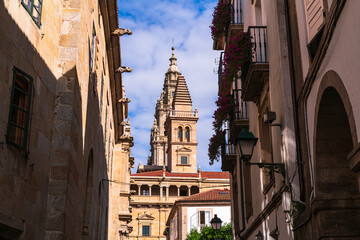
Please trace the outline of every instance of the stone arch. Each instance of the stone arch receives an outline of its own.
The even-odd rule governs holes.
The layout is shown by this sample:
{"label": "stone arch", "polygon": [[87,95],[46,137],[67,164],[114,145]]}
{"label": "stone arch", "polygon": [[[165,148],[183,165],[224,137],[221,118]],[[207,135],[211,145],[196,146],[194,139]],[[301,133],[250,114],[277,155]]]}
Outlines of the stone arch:
{"label": "stone arch", "polygon": [[93,149],[91,149],[89,154],[88,161],[87,169],[85,195],[84,209],[83,218],[83,225],[82,234],[86,236],[88,236],[90,232],[89,226],[90,226],[91,215],[92,209],[91,207],[92,203],[93,181],[94,181],[93,158]]}
{"label": "stone arch", "polygon": [[[350,100],[349,96],[341,78],[340,77],[335,71],[331,70],[324,74],[324,75],[321,81],[318,92],[317,97],[315,111],[315,113],[318,113],[320,104],[321,98],[326,88],[331,87],[335,88],[338,93],[340,96],[345,108],[348,118],[351,131],[352,139],[354,147],[358,144],[358,140],[355,121],[353,114],[352,106]],[[315,114],[315,122],[314,120],[315,125],[313,126],[316,126],[318,114]],[[315,139],[316,133],[316,129],[315,127],[314,136],[314,141]]]}
{"label": "stone arch", "polygon": [[319,88],[315,110],[314,139],[314,153],[315,159],[314,164],[315,184],[316,194],[322,197],[331,198],[340,196],[345,197],[351,197],[359,194],[359,188],[357,180],[357,175],[351,169],[346,156],[352,151],[357,142],[356,129],[354,118],[352,112],[352,107],[345,88],[339,76],[333,71],[329,71],[324,76]]}

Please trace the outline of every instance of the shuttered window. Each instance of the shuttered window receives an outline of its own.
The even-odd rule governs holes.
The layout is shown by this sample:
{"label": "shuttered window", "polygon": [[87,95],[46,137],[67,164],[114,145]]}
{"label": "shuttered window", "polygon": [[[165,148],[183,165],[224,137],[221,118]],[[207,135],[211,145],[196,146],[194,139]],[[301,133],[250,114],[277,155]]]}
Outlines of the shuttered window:
{"label": "shuttered window", "polygon": [[12,145],[26,152],[27,150],[27,138],[30,119],[30,106],[32,95],[32,85],[33,81],[31,77],[22,71],[15,67],[14,66],[13,73],[13,81],[9,114],[7,133],[6,138],[7,144]]}
{"label": "shuttered window", "polygon": [[43,2],[43,0],[21,0],[22,5],[23,5],[30,15],[34,21],[36,25],[40,28],[41,24],[41,14]]}
{"label": "shuttered window", "polygon": [[324,12],[324,9],[323,0],[305,0],[306,18],[307,25],[308,39],[308,43],[310,43],[322,27],[324,24],[325,20],[323,10]]}

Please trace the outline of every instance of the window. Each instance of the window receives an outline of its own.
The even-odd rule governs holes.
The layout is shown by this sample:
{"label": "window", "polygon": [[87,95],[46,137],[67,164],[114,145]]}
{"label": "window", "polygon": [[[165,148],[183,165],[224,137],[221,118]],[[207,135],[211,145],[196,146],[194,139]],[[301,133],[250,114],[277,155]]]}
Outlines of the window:
{"label": "window", "polygon": [[188,143],[190,140],[190,131],[189,127],[186,127],[185,130],[185,139]]}
{"label": "window", "polygon": [[94,61],[95,57],[94,59],[95,53],[95,43],[96,37],[95,26],[93,26],[93,30],[92,34],[91,45],[89,64],[89,71],[90,81],[92,81],[92,74],[94,66]]}
{"label": "window", "polygon": [[176,92],[172,92],[172,97],[174,97],[175,93]]}
{"label": "window", "polygon": [[6,138],[7,144],[12,145],[22,150],[27,151],[27,138],[30,119],[30,106],[32,94],[32,78],[28,75],[22,71],[14,67],[13,72],[13,81],[9,113],[9,117]]}
{"label": "window", "polygon": [[147,196],[149,195],[149,189],[143,189],[142,191],[142,195]]}
{"label": "window", "polygon": [[188,164],[187,157],[188,156],[181,156],[181,164]]}
{"label": "window", "polygon": [[22,0],[21,2],[22,4],[30,15],[37,26],[40,27],[41,25],[41,16],[42,6],[43,0]]}
{"label": "window", "polygon": [[199,225],[201,229],[205,226],[209,224],[210,222],[210,211],[198,211],[198,215]]}
{"label": "window", "polygon": [[179,127],[178,130],[178,142],[182,142],[183,139],[182,138],[183,134],[182,127]]}
{"label": "window", "polygon": [[163,196],[166,196],[166,188],[163,188]]}
{"label": "window", "polygon": [[142,226],[142,236],[150,236],[150,226]]}

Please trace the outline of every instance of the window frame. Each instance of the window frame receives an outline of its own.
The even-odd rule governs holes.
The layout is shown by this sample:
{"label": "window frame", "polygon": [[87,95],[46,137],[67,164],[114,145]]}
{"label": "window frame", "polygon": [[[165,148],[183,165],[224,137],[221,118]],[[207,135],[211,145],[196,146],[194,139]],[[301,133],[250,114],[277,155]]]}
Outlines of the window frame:
{"label": "window frame", "polygon": [[[142,236],[150,236],[150,225],[142,225]],[[145,234],[144,229],[145,228],[147,228],[147,235]]]}
{"label": "window frame", "polygon": [[[13,69],[13,81],[12,85],[10,102],[8,119],[6,137],[6,141],[7,145],[10,145],[15,147],[23,151],[27,154],[28,154],[28,143],[29,129],[30,123],[31,105],[33,98],[32,93],[33,95],[33,79],[31,76],[20,69],[14,66]],[[28,89],[29,87],[28,93],[24,92],[23,90],[19,89],[18,90],[25,94],[28,98],[26,109],[21,109],[21,111],[25,112],[26,117],[25,118],[25,125],[23,129],[24,133],[23,145],[20,145],[10,140],[9,141],[10,125],[23,128],[11,120],[12,115],[14,106],[14,104],[13,104],[16,85],[16,78],[17,74],[19,74],[26,78],[29,82]]]}
{"label": "window frame", "polygon": [[[21,4],[26,10],[29,14],[34,22],[38,28],[40,28],[42,24],[41,25],[41,20],[43,5],[43,1],[45,0],[38,0],[39,2],[40,8],[40,12],[38,11],[34,5],[34,0],[28,0],[30,4],[30,9],[28,9],[28,7],[24,2],[24,0],[21,0]],[[33,8],[39,15],[39,21],[38,23],[35,17],[34,19],[33,13]]]}

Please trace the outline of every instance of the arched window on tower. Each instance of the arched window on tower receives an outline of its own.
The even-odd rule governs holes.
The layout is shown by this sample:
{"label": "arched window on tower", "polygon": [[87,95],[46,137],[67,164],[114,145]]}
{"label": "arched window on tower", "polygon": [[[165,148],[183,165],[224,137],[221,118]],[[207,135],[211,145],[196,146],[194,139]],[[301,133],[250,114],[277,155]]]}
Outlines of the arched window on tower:
{"label": "arched window on tower", "polygon": [[185,129],[185,140],[186,142],[190,142],[190,129],[191,128],[187,127]]}
{"label": "arched window on tower", "polygon": [[182,127],[179,127],[178,130],[178,142],[182,142],[183,140],[183,131]]}

